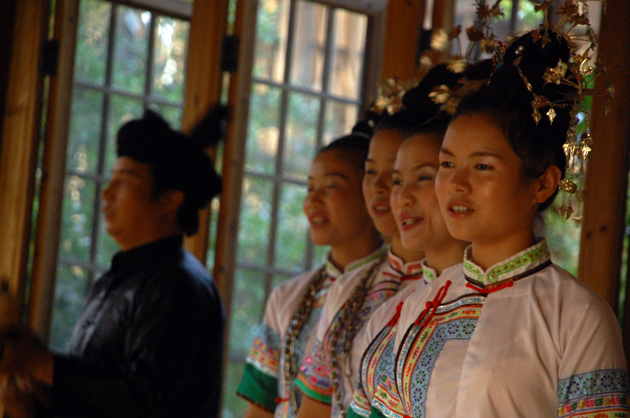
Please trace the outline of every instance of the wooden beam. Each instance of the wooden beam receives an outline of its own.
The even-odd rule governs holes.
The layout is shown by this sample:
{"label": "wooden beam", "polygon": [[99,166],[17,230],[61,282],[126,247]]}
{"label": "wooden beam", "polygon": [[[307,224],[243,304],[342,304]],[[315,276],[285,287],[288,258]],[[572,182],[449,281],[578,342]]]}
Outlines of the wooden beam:
{"label": "wooden beam", "polygon": [[41,44],[47,35],[49,10],[49,3],[38,0],[19,0],[15,6],[15,24],[12,37],[8,40],[11,45],[11,57],[8,81],[6,88],[6,103],[1,135],[0,154],[0,252],[0,280],[8,282],[11,294],[21,303],[24,299],[24,291],[30,239],[32,207],[42,103],[43,79],[39,72]]}
{"label": "wooden beam", "polygon": [[228,124],[228,137],[224,147],[222,174],[223,180],[223,188],[217,226],[217,234],[215,260],[213,274],[218,285],[229,316],[232,298],[234,270],[236,260],[237,238],[245,154],[245,145],[247,134],[247,125],[249,110],[249,93],[253,63],[253,53],[255,40],[256,26],[247,22],[256,22],[258,0],[238,0],[234,26],[234,33],[240,40],[238,63],[238,70],[230,75],[228,101],[232,110],[231,118]]}
{"label": "wooden beam", "polygon": [[[578,277],[606,300],[616,312],[618,304],[622,246],[625,223],[628,167],[628,158],[630,150],[630,61],[630,3],[626,1],[608,1],[606,5],[606,13],[602,15],[601,29],[598,56],[609,71],[595,81],[600,91],[593,103],[591,130],[594,140],[594,145],[587,171],[579,269]],[[612,101],[609,114],[605,115],[605,99],[601,92],[609,82],[614,82],[616,92]],[[626,321],[625,333],[626,349],[630,348],[630,321]]]}
{"label": "wooden beam", "polygon": [[28,319],[29,325],[44,341],[48,340],[51,325],[58,254],[63,199],[69,124],[72,100],[73,80],[77,30],[79,15],[79,0],[56,1],[55,20],[53,39],[59,43],[59,53],[57,74],[50,78],[46,129],[44,133],[42,171],[38,213],[34,247],[33,270],[30,288]]}
{"label": "wooden beam", "polygon": [[[193,10],[189,40],[185,97],[185,103],[183,117],[183,128],[185,132],[192,128],[214,103],[220,101],[222,89],[222,72],[220,66],[222,40],[227,28],[228,0],[195,0]],[[209,239],[210,209],[206,209],[200,212],[200,228],[197,234],[185,240],[185,246],[205,265]]]}
{"label": "wooden beam", "polygon": [[422,28],[422,23],[424,18],[425,0],[389,0],[387,12],[387,25],[383,61],[383,68],[381,73],[383,80],[394,77],[404,80],[410,79],[417,75],[418,69],[418,63],[416,62],[418,31]]}
{"label": "wooden beam", "polygon": [[455,7],[454,0],[434,0],[432,16],[432,25],[431,25],[433,29],[450,29],[453,25],[455,13]]}

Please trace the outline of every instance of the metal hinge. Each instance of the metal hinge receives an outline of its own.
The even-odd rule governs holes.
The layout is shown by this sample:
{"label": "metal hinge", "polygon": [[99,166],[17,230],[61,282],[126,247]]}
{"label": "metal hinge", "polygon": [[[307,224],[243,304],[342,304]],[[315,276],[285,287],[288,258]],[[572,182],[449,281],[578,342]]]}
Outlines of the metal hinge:
{"label": "metal hinge", "polygon": [[240,41],[237,35],[225,35],[222,40],[221,63],[221,70],[232,73],[237,71],[238,67],[239,49]]}
{"label": "metal hinge", "polygon": [[45,40],[42,46],[42,50],[40,68],[43,75],[51,76],[55,76],[57,74],[59,55],[59,42],[56,40]]}

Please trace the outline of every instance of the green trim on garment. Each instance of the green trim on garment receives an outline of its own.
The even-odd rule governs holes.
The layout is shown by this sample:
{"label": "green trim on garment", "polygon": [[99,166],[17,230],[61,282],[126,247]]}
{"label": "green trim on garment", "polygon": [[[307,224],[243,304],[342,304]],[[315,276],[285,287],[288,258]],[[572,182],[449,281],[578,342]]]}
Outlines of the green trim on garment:
{"label": "green trim on garment", "polygon": [[332,405],[332,397],[327,395],[322,394],[311,389],[300,379],[305,377],[303,375],[299,375],[295,381],[295,385],[296,389],[300,390],[303,394],[319,402],[323,403],[327,405]]}
{"label": "green trim on garment", "polygon": [[242,378],[237,391],[237,395],[256,405],[273,413],[276,408],[276,399],[278,396],[278,379],[263,373],[250,364],[246,363]]}

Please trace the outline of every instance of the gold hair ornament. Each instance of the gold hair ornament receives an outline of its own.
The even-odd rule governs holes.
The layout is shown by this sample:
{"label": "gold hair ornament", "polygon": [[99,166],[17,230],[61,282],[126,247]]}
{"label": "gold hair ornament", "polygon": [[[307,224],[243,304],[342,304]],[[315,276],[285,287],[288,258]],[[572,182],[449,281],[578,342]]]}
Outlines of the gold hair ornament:
{"label": "gold hair ornament", "polygon": [[[479,45],[479,53],[492,53],[499,42],[490,25],[492,21],[505,15],[499,6],[500,0],[491,5],[487,4],[484,0],[476,0],[476,18],[473,24],[464,30],[470,42],[466,54],[462,54],[461,34],[463,29],[460,24],[447,32],[448,41],[456,40],[458,45],[459,53],[446,59],[447,68],[454,73],[464,73],[470,65],[474,63],[478,57],[473,57],[475,46]],[[462,98],[466,95],[478,90],[486,82],[481,80],[468,80],[463,76],[457,86],[450,88],[446,84],[435,87],[429,96],[434,103],[440,104],[443,111],[453,115]]]}
{"label": "gold hair ornament", "polygon": [[396,78],[389,78],[377,89],[377,97],[370,110],[382,115],[385,113],[391,115],[395,113],[403,107],[402,102],[402,98],[406,92],[408,90],[415,87],[419,84],[419,80],[415,78],[403,81]]}
{"label": "gold hair ornament", "polygon": [[[563,147],[567,159],[566,174],[564,179],[560,181],[559,188],[563,193],[562,204],[558,210],[561,216],[568,220],[573,214],[572,196],[576,196],[578,211],[573,218],[578,224],[582,219],[583,188],[577,184],[583,182],[586,163],[593,144],[589,126],[590,114],[584,103],[586,97],[595,95],[591,84],[595,78],[607,70],[599,60],[592,64],[599,38],[591,26],[588,17],[588,6],[585,0],[566,0],[560,5],[556,14],[561,17],[556,25],[550,25],[548,15],[554,0],[545,0],[540,4],[535,6],[535,10],[544,12],[544,22],[539,29],[532,32],[534,43],[542,42],[542,49],[550,42],[551,36],[562,37],[567,41],[571,51],[569,62],[559,61],[554,68],[548,67],[543,75],[544,84],[552,83],[568,85],[575,89],[576,94],[563,100],[552,101],[543,95],[537,94],[519,66],[522,57],[516,58],[513,63],[525,85],[533,96],[532,105],[534,122],[538,125],[544,114],[552,125],[557,114],[556,109],[570,107],[571,121]],[[493,59],[496,69],[502,66],[506,49],[499,43]],[[609,101],[614,96],[614,87],[611,83],[606,89],[604,93]],[[516,56],[526,53],[521,45],[515,52]],[[610,108],[607,102],[606,115]]]}

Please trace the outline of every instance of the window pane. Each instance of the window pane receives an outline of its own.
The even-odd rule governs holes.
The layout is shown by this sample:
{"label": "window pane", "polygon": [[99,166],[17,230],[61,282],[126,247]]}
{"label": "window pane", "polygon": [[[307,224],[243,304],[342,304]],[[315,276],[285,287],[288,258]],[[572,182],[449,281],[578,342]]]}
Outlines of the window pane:
{"label": "window pane", "polygon": [[105,169],[104,173],[107,177],[111,175],[111,171],[116,159],[116,136],[118,131],[122,125],[132,119],[141,117],[143,113],[143,100],[130,98],[118,95],[112,95],[110,99],[110,104],[108,124],[108,130],[105,159]]}
{"label": "window pane", "polygon": [[278,273],[273,276],[271,284],[272,284],[272,288],[274,288],[286,281],[297,276],[297,274],[286,274]]}
{"label": "window pane", "polygon": [[103,101],[103,93],[78,86],[74,87],[73,96],[67,153],[67,170],[83,173],[96,174],[98,169],[99,157],[99,140],[100,136]]}
{"label": "window pane", "polygon": [[313,265],[316,266],[323,264],[326,260],[327,255],[330,250],[330,246],[314,246]]}
{"label": "window pane", "polygon": [[290,0],[260,0],[258,8],[258,17],[256,29],[256,41],[252,76],[272,81],[278,83],[282,83],[284,76],[286,51],[289,15],[290,4]]}
{"label": "window pane", "polygon": [[114,46],[113,87],[141,95],[145,91],[147,53],[149,38],[149,27],[152,13],[121,6],[118,9],[116,33]]}
{"label": "window pane", "polygon": [[59,257],[63,259],[71,259],[86,262],[90,261],[91,240],[93,220],[93,204],[95,196],[95,185],[93,181],[87,180],[78,176],[68,176],[66,183],[64,192],[60,246],[59,251]]}
{"label": "window pane", "polygon": [[252,345],[261,321],[265,302],[264,286],[265,280],[263,272],[238,268],[235,275],[229,335],[229,360],[224,391],[224,404],[228,411],[226,416],[242,417],[247,407],[247,402],[238,399],[235,394],[242,375],[244,361]]}
{"label": "window pane", "polygon": [[237,390],[243,374],[245,363],[244,361],[229,360],[227,365],[224,383],[223,386],[223,405],[222,418],[240,418],[245,416],[249,403],[243,399],[236,395]]}
{"label": "window pane", "polygon": [[177,130],[181,130],[181,123],[183,116],[183,109],[178,107],[163,105],[151,105],[150,108],[160,114],[170,125],[173,129]]}
{"label": "window pane", "polygon": [[246,148],[245,169],[250,171],[271,174],[275,173],[275,162],[278,145],[279,127],[279,110],[281,90],[277,88],[270,87],[264,84],[253,83],[251,92],[247,143]]}
{"label": "window pane", "polygon": [[183,102],[184,96],[184,85],[186,61],[186,49],[190,24],[187,22],[166,17],[157,18],[154,52],[153,85],[152,90],[152,94],[174,102]]}
{"label": "window pane", "polygon": [[275,250],[276,258],[276,267],[288,270],[295,270],[296,274],[305,269],[306,245],[308,237],[308,222],[306,217],[303,212],[302,205],[306,195],[306,187],[302,185],[298,185],[289,183],[285,183],[282,187],[279,205],[279,211],[278,218],[279,222]]}
{"label": "window pane", "polygon": [[[541,12],[536,12],[534,8],[535,4],[529,1],[519,1],[518,5],[519,9],[517,16],[516,32],[524,32],[538,28],[541,23],[543,23],[544,16]],[[504,10],[507,16],[510,16],[512,5],[510,1],[506,6]],[[502,0],[501,7],[504,8],[504,3],[507,3],[507,0]],[[507,12],[509,7],[509,13]]]}
{"label": "window pane", "polygon": [[329,100],[326,104],[326,121],[324,129],[323,142],[327,144],[340,137],[351,133],[353,127],[356,123],[358,115],[358,106],[354,104],[350,104]]}
{"label": "window pane", "polygon": [[[455,21],[454,26],[461,25],[462,32],[459,38],[461,42],[461,49],[459,44],[455,39],[451,44],[451,53],[466,56],[470,43],[465,33],[465,29],[473,25],[476,15],[476,4],[467,0],[456,0],[455,10]],[[511,15],[511,0],[505,0],[501,4],[502,11],[504,12],[504,16],[499,19],[494,19],[490,25],[498,40],[505,40],[508,35],[513,34],[510,27]],[[480,57],[485,58],[491,58],[491,54],[481,54]],[[477,51],[471,51],[471,58],[476,58]]]}
{"label": "window pane", "polygon": [[263,266],[266,265],[267,255],[268,237],[270,229],[271,207],[273,188],[273,181],[246,175],[243,182],[243,188],[241,204],[241,211],[238,241],[238,250],[237,259],[241,262]]}
{"label": "window pane", "polygon": [[361,84],[367,25],[367,16],[360,14],[351,12],[341,9],[335,9],[335,20],[331,69],[331,76],[330,92],[335,95],[356,100],[360,96],[361,90]]}
{"label": "window pane", "polygon": [[214,266],[216,249],[216,243],[218,224],[217,226],[218,215],[220,207],[220,198],[216,198],[212,200],[210,206],[211,214],[210,216],[211,220],[210,224],[209,241],[208,249],[206,257],[207,262],[206,264],[209,271],[211,272],[214,270]]}
{"label": "window pane", "polygon": [[65,352],[68,348],[72,331],[82,306],[88,284],[88,271],[80,266],[59,265],[57,271],[57,276],[55,292],[54,311],[50,333],[50,348],[58,352]]}
{"label": "window pane", "polygon": [[80,4],[80,12],[77,37],[76,51],[74,73],[76,79],[102,85],[104,84],[107,59],[108,36],[111,8],[111,4],[100,0],[83,0]]}
{"label": "window pane", "polygon": [[284,176],[292,177],[306,182],[315,153],[316,146],[317,126],[320,108],[320,99],[312,96],[298,93],[289,93],[289,106],[285,132],[285,145],[283,163]]}
{"label": "window pane", "polygon": [[120,247],[111,237],[105,230],[105,224],[102,212],[99,215],[99,230],[96,255],[95,260],[96,262],[105,268],[109,265],[113,256],[116,252],[120,251]]}
{"label": "window pane", "polygon": [[240,359],[245,359],[252,345],[262,319],[265,301],[265,291],[264,293],[265,282],[264,273],[254,270],[240,268],[236,271],[234,283],[229,340],[229,350],[230,356]]}
{"label": "window pane", "polygon": [[296,1],[296,18],[291,73],[291,85],[306,87],[321,92],[326,42],[327,8],[320,4],[303,1]]}
{"label": "window pane", "polygon": [[[581,224],[578,225],[573,219],[566,220],[557,212],[562,203],[562,199],[560,195],[554,202],[544,215],[545,219],[545,231],[544,235],[547,239],[553,262],[577,277],[579,260],[581,231]],[[578,210],[575,206],[573,210]]]}

